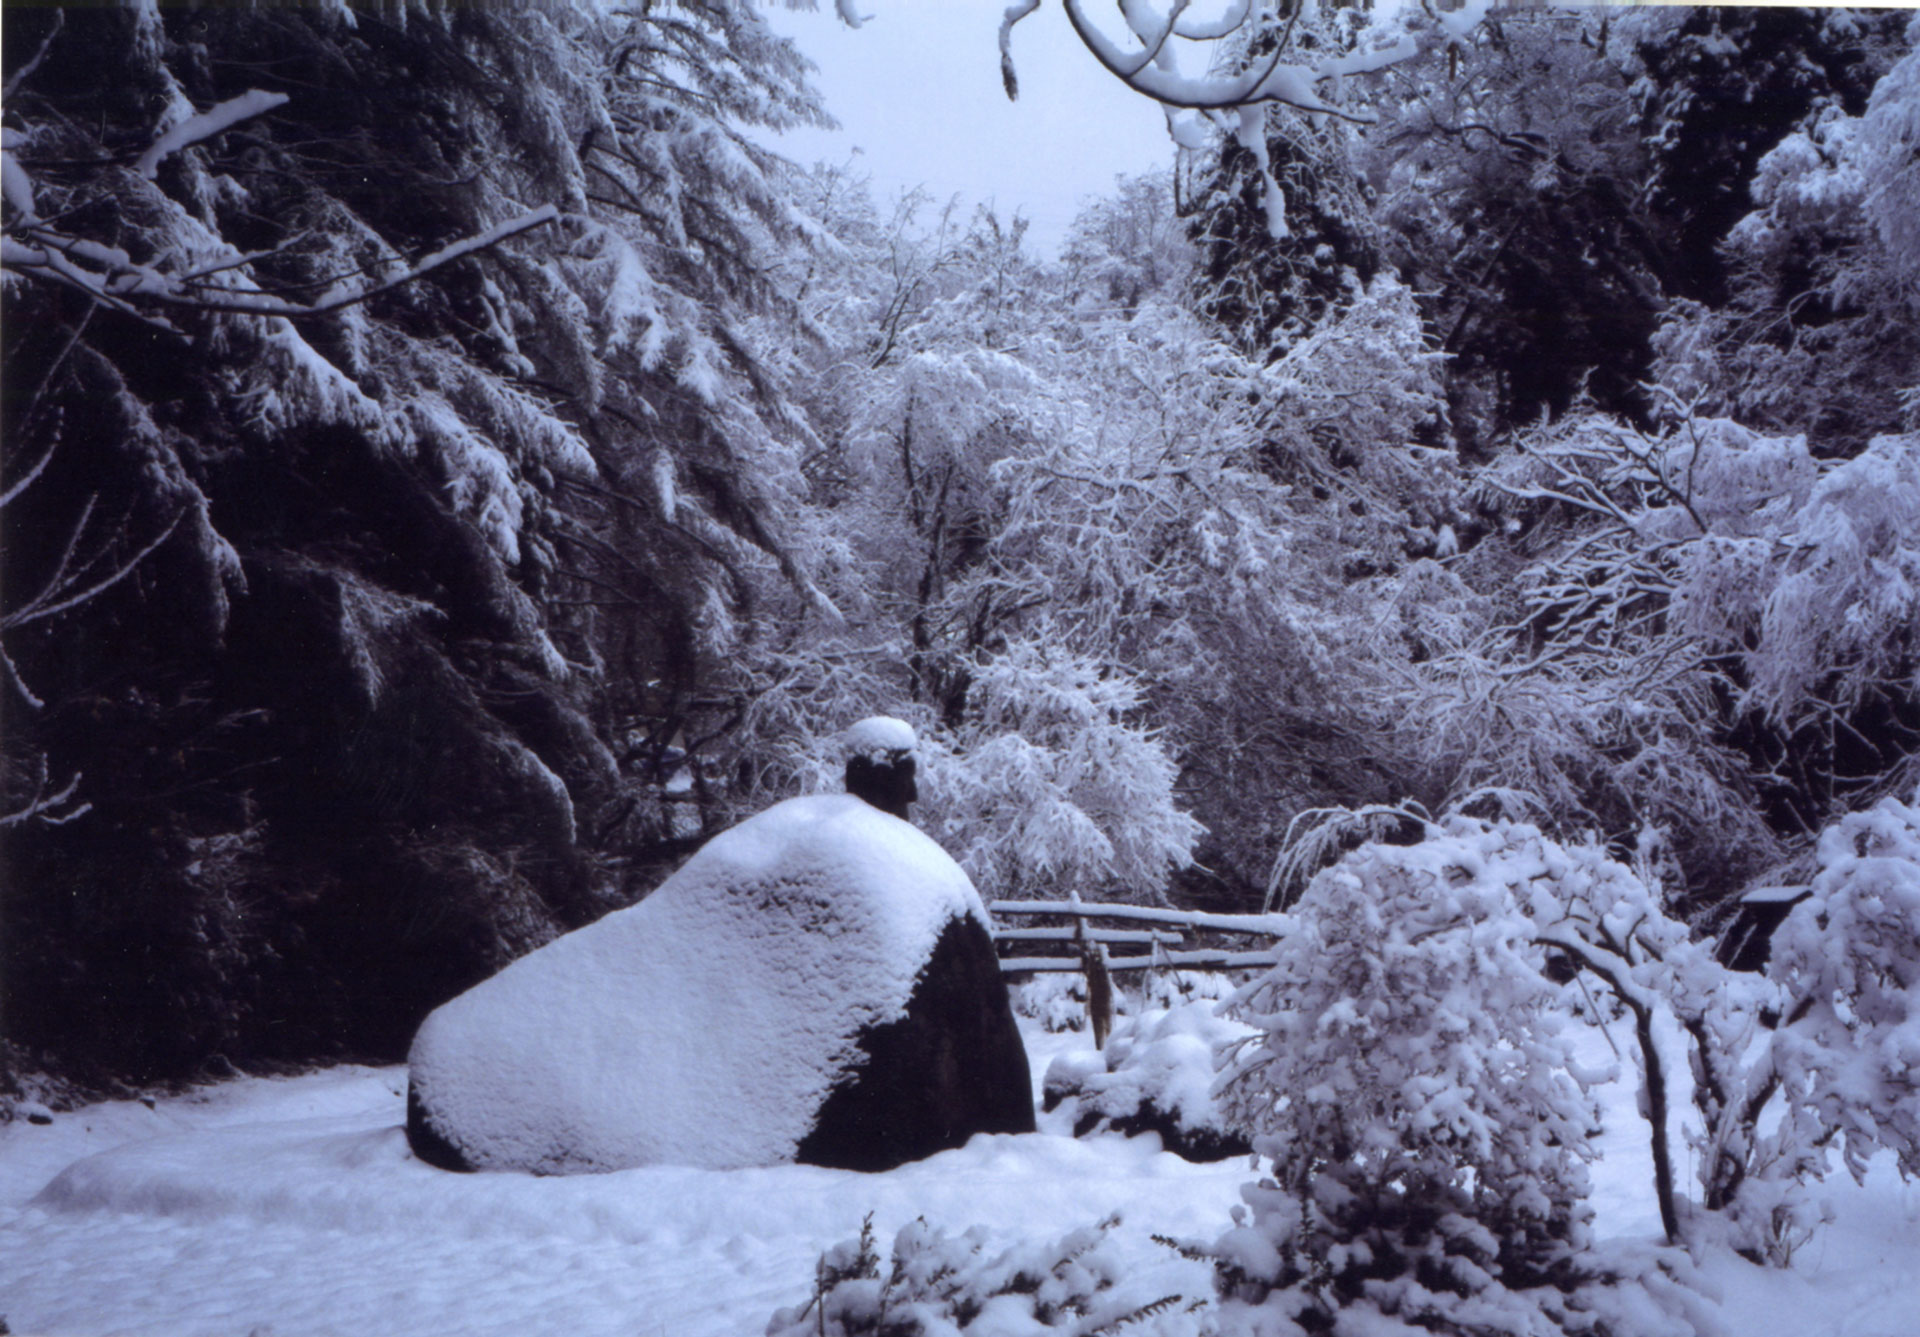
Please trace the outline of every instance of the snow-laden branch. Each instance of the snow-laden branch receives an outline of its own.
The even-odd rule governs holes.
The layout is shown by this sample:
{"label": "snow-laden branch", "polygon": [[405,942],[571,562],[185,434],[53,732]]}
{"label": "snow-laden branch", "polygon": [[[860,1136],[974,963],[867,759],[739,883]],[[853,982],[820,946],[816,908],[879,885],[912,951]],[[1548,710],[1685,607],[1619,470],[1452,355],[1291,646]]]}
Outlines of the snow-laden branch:
{"label": "snow-laden branch", "polygon": [[63,825],[87,814],[91,809],[91,802],[73,802],[83,774],[75,772],[59,790],[49,793],[49,770],[45,757],[35,757],[34,762],[34,784],[31,792],[11,810],[0,814],[0,830],[34,821],[49,825]]}
{"label": "snow-laden branch", "polygon": [[298,319],[327,315],[410,283],[448,264],[559,218],[557,207],[549,204],[441,248],[399,273],[376,282],[352,286],[314,303],[291,302],[249,287],[206,287],[197,281],[213,271],[202,270],[193,275],[175,275],[133,260],[123,251],[62,233],[32,222],[0,241],[0,266],[75,288],[120,311],[141,315],[153,308]]}
{"label": "snow-laden branch", "polygon": [[1147,59],[1127,50],[1105,32],[1087,15],[1083,0],[1063,0],[1076,35],[1101,65],[1136,91],[1170,107],[1192,110],[1225,110],[1274,101],[1303,110],[1361,122],[1367,121],[1323,100],[1314,88],[1325,77],[1312,66],[1283,62],[1284,46],[1279,46],[1266,62],[1240,74],[1191,76],[1180,71],[1164,46],[1164,36],[1134,35],[1149,43]]}
{"label": "snow-laden branch", "polygon": [[239,123],[280,107],[291,100],[286,94],[254,89],[188,118],[164,132],[137,160],[134,170],[145,179],[152,180],[157,174],[159,164],[174,153],[217,135]]}
{"label": "snow-laden branch", "polygon": [[13,628],[56,615],[93,599],[122,580],[173,533],[181,517],[178,513],[156,537],[105,576],[89,581],[84,573],[97,563],[98,555],[76,571],[72,567],[72,560],[91,518],[94,502],[90,497],[74,527],[53,574],[36,594],[19,607],[8,611],[0,619],[0,628]]}
{"label": "snow-laden branch", "polygon": [[31,178],[14,157],[12,151],[23,138],[17,131],[9,129],[0,132],[0,193],[21,219],[27,222],[37,221],[37,210]]}
{"label": "snow-laden branch", "polygon": [[1016,0],[1004,12],[999,31],[999,44],[1003,84],[1009,100],[1018,100],[1018,81],[1011,53],[1011,34],[1014,26],[1038,8],[1041,0]]}
{"label": "snow-laden branch", "polygon": [[1665,1064],[1654,1034],[1654,1019],[1661,1000],[1636,981],[1626,959],[1567,930],[1557,928],[1542,933],[1535,941],[1560,951],[1605,982],[1632,1015],[1642,1060],[1644,1113],[1649,1126],[1651,1157],[1654,1169],[1656,1199],[1667,1242],[1676,1243],[1681,1238],[1668,1133],[1669,1099]]}
{"label": "snow-laden branch", "polygon": [[64,12],[56,7],[53,14],[52,24],[32,58],[5,81],[4,89],[0,89],[0,98],[11,100],[21,85],[35,73],[44,60],[54,41],[64,27]]}
{"label": "snow-laden branch", "polygon": [[[1315,55],[1304,60],[1287,60],[1299,8],[1290,15],[1270,50],[1248,68],[1232,73],[1219,72],[1222,62],[1210,59],[1208,73],[1196,75],[1183,72],[1175,55],[1178,42],[1205,47],[1259,36],[1258,25],[1278,17],[1270,4],[1237,0],[1212,19],[1188,17],[1189,0],[1170,0],[1164,10],[1142,0],[1119,5],[1128,34],[1117,39],[1091,17],[1085,0],[1063,0],[1068,20],[1084,46],[1104,68],[1137,91],[1171,108],[1201,111],[1227,111],[1275,102],[1306,112],[1366,123],[1372,118],[1330,102],[1318,91],[1325,82],[1379,71],[1413,58],[1436,42],[1463,42],[1491,6],[1491,0],[1471,0],[1458,12],[1438,15],[1435,31],[1423,35],[1404,29],[1390,39],[1338,54]],[[1014,89],[1009,43],[1010,28],[1037,8],[1037,2],[1021,0],[1006,11],[1001,30],[1001,49],[1010,92]]]}

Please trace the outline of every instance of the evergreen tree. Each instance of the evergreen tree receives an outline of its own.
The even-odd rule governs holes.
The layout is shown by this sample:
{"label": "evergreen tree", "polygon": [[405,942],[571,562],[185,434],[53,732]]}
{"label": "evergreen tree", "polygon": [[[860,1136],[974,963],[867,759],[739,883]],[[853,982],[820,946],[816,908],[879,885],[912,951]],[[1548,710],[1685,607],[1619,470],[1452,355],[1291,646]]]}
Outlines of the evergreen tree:
{"label": "evergreen tree", "polygon": [[[762,273],[792,227],[767,157],[737,127],[819,118],[799,57],[742,2],[709,1],[625,16],[567,3],[491,9],[25,11],[9,20],[5,224],[9,804],[4,982],[9,1037],[137,1077],[180,1074],[208,1061],[398,1055],[423,1011],[530,947],[638,892],[625,873],[672,833],[643,762],[662,751],[702,667],[730,643],[748,570],[781,565],[802,581],[772,522],[792,432],[757,353],[750,317],[773,297]],[[73,776],[86,813],[35,806]]]}

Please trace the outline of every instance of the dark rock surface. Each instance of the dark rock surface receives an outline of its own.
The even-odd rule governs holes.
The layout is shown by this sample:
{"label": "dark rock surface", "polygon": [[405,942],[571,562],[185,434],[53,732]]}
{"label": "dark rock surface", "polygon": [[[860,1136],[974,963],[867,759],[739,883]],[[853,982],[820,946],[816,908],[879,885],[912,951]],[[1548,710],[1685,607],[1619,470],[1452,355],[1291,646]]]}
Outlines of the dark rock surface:
{"label": "dark rock surface", "polygon": [[1031,1132],[1035,1127],[1029,1066],[989,934],[974,917],[949,920],[916,984],[904,1017],[860,1034],[860,1059],[831,1091],[796,1156],[801,1163],[877,1172],[964,1144],[973,1134]]}
{"label": "dark rock surface", "polygon": [[457,1172],[470,1172],[475,1168],[457,1146],[441,1133],[411,1081],[408,1088],[406,1134],[410,1149],[418,1159],[437,1168]]}

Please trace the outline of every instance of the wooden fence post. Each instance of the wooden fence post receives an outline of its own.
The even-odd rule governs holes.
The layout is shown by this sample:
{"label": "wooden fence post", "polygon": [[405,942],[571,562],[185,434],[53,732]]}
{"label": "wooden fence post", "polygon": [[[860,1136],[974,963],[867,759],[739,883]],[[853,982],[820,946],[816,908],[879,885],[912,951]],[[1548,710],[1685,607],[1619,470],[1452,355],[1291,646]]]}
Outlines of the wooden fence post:
{"label": "wooden fence post", "polygon": [[[1097,1050],[1103,1050],[1112,1025],[1113,1005],[1113,989],[1104,944],[1090,940],[1087,930],[1087,916],[1075,913],[1075,936],[1087,985],[1087,1011]],[[1070,895],[1070,902],[1077,912],[1081,904],[1077,892]]]}

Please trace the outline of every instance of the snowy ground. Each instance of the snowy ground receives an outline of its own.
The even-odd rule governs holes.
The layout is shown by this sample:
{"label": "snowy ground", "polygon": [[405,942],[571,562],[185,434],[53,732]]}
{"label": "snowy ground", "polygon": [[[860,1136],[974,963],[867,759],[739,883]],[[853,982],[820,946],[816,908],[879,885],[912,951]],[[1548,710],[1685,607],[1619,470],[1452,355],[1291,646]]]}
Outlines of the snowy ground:
{"label": "snowy ground", "polygon": [[[723,1171],[659,1167],[571,1178],[444,1174],[409,1159],[401,1132],[405,1070],[344,1067],[292,1079],[243,1079],[156,1104],[114,1103],[0,1128],[0,1312],[14,1333],[306,1337],[324,1334],[620,1334],[624,1337],[753,1337],[778,1307],[804,1301],[819,1251],[854,1234],[870,1211],[882,1244],[915,1215],[952,1231],[981,1223],[1005,1239],[1053,1237],[1118,1210],[1126,1247],[1176,1289],[1205,1294],[1206,1273],[1148,1240],[1151,1232],[1210,1238],[1223,1228],[1246,1165],[1192,1166],[1158,1150],[1155,1139],[1073,1141],[1043,1122],[1040,1135],[992,1137],[881,1176],[800,1167]],[[1784,1273],[1767,1273],[1729,1257],[1708,1262],[1729,1332],[1739,1337],[1905,1337],[1920,1329],[1920,1184],[1904,1186],[1886,1165],[1865,1186],[1833,1185],[1836,1219]],[[1630,1089],[1611,1089],[1604,1161],[1594,1175],[1601,1234],[1651,1235],[1657,1227]],[[1028,1033],[1036,1083],[1054,1054],[1087,1038]]]}

